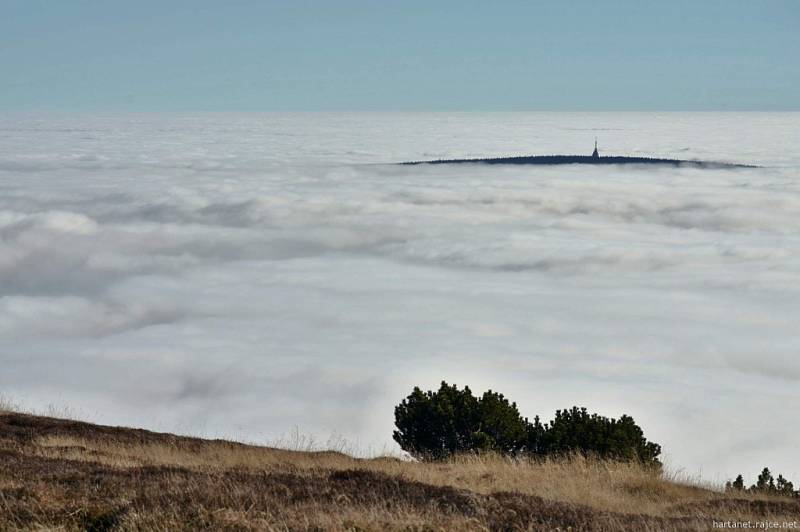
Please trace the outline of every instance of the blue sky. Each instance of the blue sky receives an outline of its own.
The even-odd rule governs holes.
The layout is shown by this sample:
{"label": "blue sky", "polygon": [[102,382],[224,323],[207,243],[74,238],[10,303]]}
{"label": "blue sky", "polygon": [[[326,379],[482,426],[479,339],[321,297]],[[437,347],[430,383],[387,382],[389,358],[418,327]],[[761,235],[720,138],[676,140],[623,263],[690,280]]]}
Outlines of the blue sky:
{"label": "blue sky", "polygon": [[800,110],[800,1],[618,1],[614,2],[452,1],[242,1],[0,0],[0,110],[113,111],[478,110]]}

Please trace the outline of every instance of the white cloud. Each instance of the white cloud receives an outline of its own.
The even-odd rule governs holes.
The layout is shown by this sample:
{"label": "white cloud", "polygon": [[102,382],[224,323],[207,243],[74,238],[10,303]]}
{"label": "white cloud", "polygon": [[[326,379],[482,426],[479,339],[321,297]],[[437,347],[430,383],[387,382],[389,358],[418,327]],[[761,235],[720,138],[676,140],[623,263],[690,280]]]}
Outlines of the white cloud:
{"label": "white cloud", "polygon": [[[795,326],[800,290],[800,158],[785,150],[800,143],[800,116],[725,114],[648,114],[184,116],[49,118],[44,122],[9,121],[0,144],[0,388],[32,404],[64,403],[101,421],[254,439],[287,434],[294,426],[323,435],[334,431],[379,448],[390,441],[393,405],[415,385],[434,386],[442,379],[505,392],[530,416],[579,403],[612,416],[630,412],[665,448],[674,464],[712,476],[755,471],[765,465],[800,478],[800,463],[787,443],[800,437],[791,409],[800,379],[800,341]],[[601,149],[617,153],[688,157],[761,164],[761,169],[721,170],[586,167],[395,166],[375,163],[430,158],[587,151],[598,127],[604,127]],[[759,141],[739,147],[737,130]]]}

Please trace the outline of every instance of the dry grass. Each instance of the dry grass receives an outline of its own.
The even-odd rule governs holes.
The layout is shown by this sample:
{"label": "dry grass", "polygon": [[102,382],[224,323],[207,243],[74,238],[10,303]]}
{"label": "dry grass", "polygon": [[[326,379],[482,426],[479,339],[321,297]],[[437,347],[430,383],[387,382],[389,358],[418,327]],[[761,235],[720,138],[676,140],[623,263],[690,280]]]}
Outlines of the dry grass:
{"label": "dry grass", "polygon": [[52,435],[36,439],[37,452],[46,457],[97,462],[115,468],[171,466],[185,467],[196,471],[219,472],[232,469],[263,470],[289,472],[319,469],[336,470],[355,469],[387,474],[437,486],[452,486],[486,494],[496,491],[509,491],[551,499],[589,505],[597,509],[619,512],[638,512],[661,516],[664,505],[682,501],[714,498],[715,493],[711,490],[672,481],[632,463],[591,460],[578,455],[567,459],[537,461],[505,458],[497,455],[466,455],[441,463],[420,463],[389,457],[373,459],[355,459],[339,452],[299,452],[263,447],[238,445],[228,442],[203,442],[189,452],[180,446],[157,443],[123,444],[65,436]]}
{"label": "dry grass", "polygon": [[58,528],[63,530],[104,529],[170,530],[219,529],[242,530],[547,530],[554,529],[621,530],[703,530],[711,528],[713,521],[796,521],[800,516],[798,500],[738,494],[733,496],[628,463],[606,462],[577,457],[543,461],[517,460],[494,456],[464,456],[442,463],[419,463],[391,458],[357,459],[338,452],[302,452],[174,436],[131,429],[105,427],[56,419],[8,413],[0,414],[0,530]]}
{"label": "dry grass", "polygon": [[17,412],[21,411],[21,406],[10,397],[0,392],[0,414],[6,413]]}

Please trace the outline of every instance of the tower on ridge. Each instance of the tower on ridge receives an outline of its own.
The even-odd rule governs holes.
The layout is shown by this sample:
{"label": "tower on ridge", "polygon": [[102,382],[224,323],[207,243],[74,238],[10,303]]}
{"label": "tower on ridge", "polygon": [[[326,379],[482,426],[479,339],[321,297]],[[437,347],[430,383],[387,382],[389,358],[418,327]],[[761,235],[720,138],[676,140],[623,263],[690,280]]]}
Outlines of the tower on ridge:
{"label": "tower on ridge", "polygon": [[597,138],[595,138],[595,143],[594,150],[592,154],[592,158],[599,158],[599,155],[597,147]]}

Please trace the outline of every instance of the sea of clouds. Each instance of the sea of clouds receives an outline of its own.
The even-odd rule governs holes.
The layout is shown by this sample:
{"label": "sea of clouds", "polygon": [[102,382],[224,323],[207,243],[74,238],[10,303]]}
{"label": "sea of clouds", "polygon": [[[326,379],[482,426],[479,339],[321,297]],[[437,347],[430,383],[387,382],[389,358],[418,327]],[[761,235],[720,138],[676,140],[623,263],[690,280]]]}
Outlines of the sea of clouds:
{"label": "sea of clouds", "polygon": [[[500,391],[517,401],[524,415],[550,418],[554,410],[577,404],[610,416],[633,414],[649,438],[662,444],[671,467],[719,481],[741,472],[753,477],[764,465],[800,480],[798,404],[800,383],[800,113],[390,114],[4,115],[0,125],[0,391],[32,408],[65,407],[93,421],[263,442],[295,431],[324,438],[336,432],[367,452],[392,451],[393,406],[416,385],[435,388],[440,380]],[[761,165],[746,169],[563,166],[559,167],[397,166],[390,163],[409,160],[530,154],[590,153],[597,136],[601,153],[711,160]]]}

